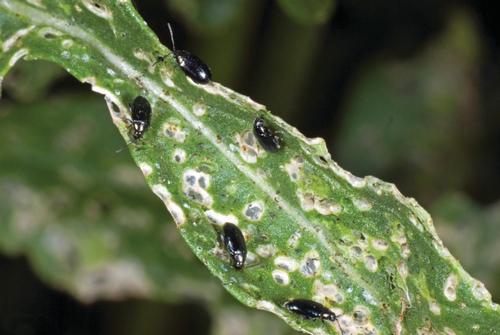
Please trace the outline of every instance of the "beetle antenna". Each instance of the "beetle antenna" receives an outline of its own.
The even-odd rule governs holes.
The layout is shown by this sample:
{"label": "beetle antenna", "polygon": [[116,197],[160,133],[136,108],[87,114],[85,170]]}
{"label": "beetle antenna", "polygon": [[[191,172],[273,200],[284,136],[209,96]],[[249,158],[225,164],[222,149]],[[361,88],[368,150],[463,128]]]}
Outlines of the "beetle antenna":
{"label": "beetle antenna", "polygon": [[124,150],[125,148],[125,146],[120,147],[119,149],[115,150],[115,153],[118,154]]}
{"label": "beetle antenna", "polygon": [[344,332],[340,324],[338,317],[343,315],[336,315],[335,320],[339,328],[341,333],[339,334],[344,335]]}
{"label": "beetle antenna", "polygon": [[337,324],[340,330],[341,334],[342,335],[344,335],[344,332],[341,326],[340,327],[340,323],[337,319],[336,322],[337,320]]}
{"label": "beetle antenna", "polygon": [[[123,151],[126,147],[132,143],[132,141],[127,141],[125,145],[126,146],[121,146],[119,149],[115,150],[115,153],[118,154]],[[128,124],[132,123],[132,120],[128,118],[126,118],[126,121],[130,123]],[[131,104],[129,102],[129,108],[131,108]]]}
{"label": "beetle antenna", "polygon": [[173,30],[170,23],[168,21],[167,24],[169,30],[172,46],[172,47],[175,54],[176,49],[175,44],[173,33]]}
{"label": "beetle antenna", "polygon": [[114,152],[117,154],[118,154],[124,150],[124,149],[128,147],[128,145],[129,145],[133,143],[132,141],[128,141],[127,143],[126,141],[126,145],[121,147]]}

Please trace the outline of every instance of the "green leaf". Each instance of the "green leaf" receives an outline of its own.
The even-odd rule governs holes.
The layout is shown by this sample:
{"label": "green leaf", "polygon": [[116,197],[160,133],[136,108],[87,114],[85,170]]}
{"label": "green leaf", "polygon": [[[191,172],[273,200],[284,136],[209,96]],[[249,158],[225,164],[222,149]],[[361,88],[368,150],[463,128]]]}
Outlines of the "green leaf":
{"label": "green leaf", "polygon": [[[340,168],[330,157],[323,139],[307,139],[296,129],[270,114],[265,107],[218,84],[196,85],[180,70],[172,56],[155,65],[157,53],[168,54],[128,1],[48,1],[28,3],[11,0],[0,0],[0,41],[4,52],[0,61],[0,74],[4,74],[19,58],[48,60],[60,64],[80,81],[91,84],[94,91],[104,94],[114,123],[127,141],[133,156],[154,193],[161,198],[174,218],[178,230],[196,255],[222,283],[226,289],[244,304],[276,314],[294,328],[312,334],[336,334],[340,324],[345,333],[384,334],[405,333],[496,334],[500,313],[483,284],[468,275],[443,245],[435,231],[429,214],[413,200],[403,197],[396,188],[373,177],[359,178]],[[224,222],[236,222],[244,233],[249,253],[245,269],[238,271],[233,268],[218,240],[218,231]],[[137,95],[143,95],[151,102],[153,109],[151,125],[142,140],[131,142],[127,120],[129,116],[128,105]],[[282,305],[291,298],[314,299],[339,314],[340,323],[306,319],[291,313]],[[264,151],[253,136],[252,123],[260,115],[281,134],[284,146],[277,154]]]}
{"label": "green leaf", "polygon": [[335,7],[335,0],[329,0],[278,0],[278,2],[281,7],[290,17],[299,22],[305,24],[319,24],[327,22],[333,14]]}

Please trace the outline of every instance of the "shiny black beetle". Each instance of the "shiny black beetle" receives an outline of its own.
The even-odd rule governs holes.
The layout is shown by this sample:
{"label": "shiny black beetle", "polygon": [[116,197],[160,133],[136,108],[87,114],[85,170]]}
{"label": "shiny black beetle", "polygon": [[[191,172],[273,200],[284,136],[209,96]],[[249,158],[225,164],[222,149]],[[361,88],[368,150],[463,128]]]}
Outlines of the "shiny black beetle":
{"label": "shiny black beetle", "polygon": [[133,101],[130,106],[131,112],[132,136],[135,140],[140,139],[148,128],[149,128],[151,116],[151,108],[150,104],[147,99],[142,96],[137,96]]}
{"label": "shiny black beetle", "polygon": [[[210,81],[212,76],[209,67],[199,58],[195,55],[189,52],[184,50],[180,50],[176,49],[174,40],[173,31],[170,23],[167,23],[171,39],[172,47],[172,51],[174,55],[176,61],[183,71],[188,76],[195,82],[199,84],[205,84]],[[162,60],[163,56],[158,59]]]}
{"label": "shiny black beetle", "polygon": [[225,223],[222,230],[221,239],[226,249],[230,256],[233,267],[239,270],[243,268],[246,260],[247,252],[245,240],[243,235],[241,231],[235,224],[229,223]]}
{"label": "shiny black beetle", "polygon": [[274,130],[266,126],[263,117],[257,117],[254,122],[253,130],[254,134],[263,148],[268,151],[273,152],[277,152],[281,147],[281,138],[275,134]]}
{"label": "shiny black beetle", "polygon": [[284,305],[285,308],[294,313],[302,316],[307,319],[315,319],[328,320],[333,322],[337,320],[336,314],[326,307],[321,304],[311,300],[303,299],[292,299],[294,300],[287,301]]}

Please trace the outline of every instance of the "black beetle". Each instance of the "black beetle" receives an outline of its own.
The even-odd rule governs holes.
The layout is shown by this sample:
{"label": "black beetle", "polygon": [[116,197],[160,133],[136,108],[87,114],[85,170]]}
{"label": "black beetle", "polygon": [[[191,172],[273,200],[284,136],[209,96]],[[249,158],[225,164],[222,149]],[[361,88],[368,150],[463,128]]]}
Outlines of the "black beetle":
{"label": "black beetle", "polygon": [[133,130],[132,137],[136,140],[140,139],[148,128],[149,128],[151,116],[151,108],[150,104],[147,99],[142,96],[137,96],[133,101],[130,106],[131,112],[131,122]]}
{"label": "black beetle", "polygon": [[277,135],[275,133],[272,129],[266,126],[263,117],[257,117],[254,122],[253,130],[254,134],[263,148],[268,151],[273,152],[277,152],[282,146],[281,142],[281,138]]}
{"label": "black beetle", "polygon": [[221,238],[224,245],[226,249],[230,256],[233,267],[239,270],[243,268],[246,259],[247,253],[246,245],[244,237],[241,231],[235,224],[229,223],[225,223],[222,230]]}
{"label": "black beetle", "polygon": [[284,305],[285,308],[294,313],[302,316],[307,319],[317,319],[333,321],[337,320],[336,314],[326,307],[321,304],[311,300],[303,299],[292,299],[294,300],[287,301]]}
{"label": "black beetle", "polygon": [[[195,55],[187,51],[183,50],[177,50],[175,46],[173,31],[171,27],[170,23],[167,23],[170,34],[172,46],[172,51],[174,55],[176,61],[183,71],[188,76],[195,82],[199,84],[204,84],[208,83],[211,79],[212,75],[210,70],[208,66],[199,58]],[[158,59],[163,61],[163,57],[159,57]]]}

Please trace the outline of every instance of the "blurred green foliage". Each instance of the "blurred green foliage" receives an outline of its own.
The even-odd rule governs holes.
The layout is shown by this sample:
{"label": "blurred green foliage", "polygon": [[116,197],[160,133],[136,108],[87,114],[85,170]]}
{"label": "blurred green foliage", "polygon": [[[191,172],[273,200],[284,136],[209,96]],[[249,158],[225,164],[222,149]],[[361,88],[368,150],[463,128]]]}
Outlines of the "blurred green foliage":
{"label": "blurred green foliage", "polygon": [[244,14],[242,11],[248,4],[249,0],[172,0],[166,2],[170,9],[185,20],[188,26],[202,33],[212,32],[222,28],[233,22],[237,21]]}
{"label": "blurred green foliage", "polygon": [[454,255],[460,260],[466,270],[474,275],[486,285],[494,296],[500,296],[500,245],[499,241],[500,229],[500,202],[486,206],[480,205],[466,195],[458,193],[450,193],[437,200],[432,209],[435,216],[439,235],[443,237],[443,241]]}
{"label": "blurred green foliage", "polygon": [[292,18],[300,23],[313,24],[323,23],[329,20],[335,8],[335,0],[310,0],[306,1],[296,0],[278,0],[278,2],[284,11]]}
{"label": "blurred green foliage", "polygon": [[21,102],[30,102],[43,99],[50,91],[54,82],[62,78],[67,75],[65,71],[61,67],[54,64],[45,62],[42,64],[34,62],[25,62],[21,65],[14,67],[10,73],[8,79],[3,86],[3,90],[7,92],[14,100]]}
{"label": "blurred green foliage", "polygon": [[477,168],[473,160],[477,144],[479,108],[477,80],[475,74],[478,70],[479,45],[477,28],[472,18],[460,11],[452,16],[445,29],[425,46],[416,57],[403,60],[378,59],[366,65],[344,104],[346,111],[341,127],[331,140],[335,145],[335,150],[338,160],[361,175],[370,174],[389,178],[424,204],[429,204],[444,192],[463,188],[472,172]]}

